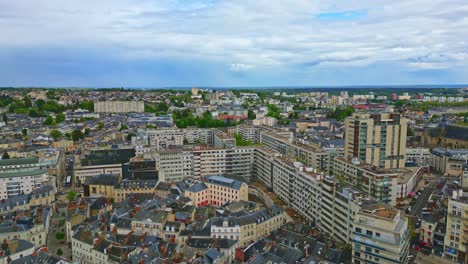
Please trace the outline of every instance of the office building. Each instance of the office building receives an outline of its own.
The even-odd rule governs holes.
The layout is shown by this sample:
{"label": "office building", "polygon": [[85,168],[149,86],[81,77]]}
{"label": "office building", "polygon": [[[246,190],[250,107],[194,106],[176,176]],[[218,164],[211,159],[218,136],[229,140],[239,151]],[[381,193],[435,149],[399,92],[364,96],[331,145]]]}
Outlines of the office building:
{"label": "office building", "polygon": [[345,158],[357,158],[370,164],[383,168],[404,168],[405,164],[407,127],[408,120],[402,117],[398,114],[389,113],[373,114],[355,113],[352,117],[345,118]]}

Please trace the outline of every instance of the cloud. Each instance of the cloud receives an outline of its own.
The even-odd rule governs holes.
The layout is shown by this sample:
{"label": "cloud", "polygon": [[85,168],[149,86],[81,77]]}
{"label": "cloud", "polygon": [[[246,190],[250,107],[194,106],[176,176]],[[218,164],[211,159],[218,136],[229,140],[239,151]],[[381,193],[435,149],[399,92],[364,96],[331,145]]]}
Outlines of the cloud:
{"label": "cloud", "polygon": [[195,0],[185,1],[180,0],[142,1],[119,0],[97,1],[85,0],[68,3],[58,0],[12,1],[0,0],[0,49],[7,50],[21,48],[33,53],[44,48],[53,49],[86,50],[130,64],[139,61],[181,60],[203,62],[224,66],[227,72],[249,71],[257,73],[271,71],[285,72],[292,69],[308,76],[310,69],[334,67],[338,70],[344,67],[396,64],[409,71],[440,68],[453,69],[467,66],[468,3],[464,0],[386,0],[377,2],[370,0],[346,1],[331,0],[315,1],[304,0],[286,1],[249,0],[229,1],[218,0],[210,1]]}
{"label": "cloud", "polygon": [[235,63],[230,65],[230,70],[233,71],[246,71],[253,68],[255,66],[246,64],[239,63]]}

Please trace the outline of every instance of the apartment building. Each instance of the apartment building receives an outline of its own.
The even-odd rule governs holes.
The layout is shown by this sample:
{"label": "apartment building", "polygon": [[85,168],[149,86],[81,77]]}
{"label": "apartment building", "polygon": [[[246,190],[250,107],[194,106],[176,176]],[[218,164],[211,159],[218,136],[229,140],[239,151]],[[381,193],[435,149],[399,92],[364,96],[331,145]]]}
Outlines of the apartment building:
{"label": "apartment building", "polygon": [[206,181],[200,182],[195,184],[191,186],[185,190],[184,195],[191,199],[193,205],[198,206],[203,206],[208,204],[216,206],[220,206],[227,203],[231,202],[242,201],[248,201],[248,185],[244,182],[223,177],[219,176],[210,176],[206,177]]}
{"label": "apartment building", "polygon": [[196,143],[205,144],[209,146],[213,146],[213,133],[214,135],[213,129],[210,128],[208,129],[192,128],[188,128],[183,130],[184,134],[184,139],[185,139],[187,143],[192,144]]}
{"label": "apartment building", "polygon": [[385,168],[404,168],[405,164],[407,126],[408,120],[399,114],[389,113],[370,114],[364,113],[356,113],[352,117],[345,118],[345,158],[351,159],[356,158],[378,167]]}
{"label": "apartment building", "polygon": [[368,199],[361,199],[360,204],[360,209],[355,218],[353,225],[353,238],[352,247],[354,264],[367,263],[408,263],[409,245],[409,228],[407,219],[401,216],[398,209],[392,208],[387,205]]}
{"label": "apartment building", "polygon": [[281,154],[274,150],[268,147],[264,146],[259,146],[255,148],[254,155],[254,174],[255,178],[263,183],[270,188],[273,186],[273,177],[272,179],[274,161],[275,157],[281,156]]}
{"label": "apartment building", "polygon": [[156,129],[146,130],[146,132],[150,146],[157,150],[166,149],[170,146],[182,146],[184,143],[184,133],[182,130],[178,129],[166,128],[168,129]]}
{"label": "apartment building", "polygon": [[286,137],[279,134],[267,131],[262,131],[260,134],[260,143],[264,144],[264,145],[277,151],[281,154],[290,158],[292,158],[300,162],[309,167],[328,173],[330,168],[330,153],[327,152],[321,149],[315,148],[309,145],[298,143],[293,142],[292,137]]}
{"label": "apartment building", "polygon": [[234,148],[236,145],[236,139],[225,132],[222,131],[218,129],[217,128],[214,132],[213,141],[213,147],[216,148]]}
{"label": "apartment building", "polygon": [[141,113],[144,112],[144,102],[142,101],[96,101],[98,102],[94,102],[94,112],[99,113],[122,113],[137,112]]}
{"label": "apartment building", "polygon": [[461,188],[462,188],[464,192],[468,192],[468,164],[465,164],[463,167],[463,169],[461,177]]}
{"label": "apartment building", "polygon": [[257,126],[253,126],[242,124],[236,126],[236,134],[240,135],[243,139],[252,142],[259,143],[260,141],[260,133],[261,127]]}
{"label": "apartment building", "polygon": [[210,219],[210,223],[211,237],[219,239],[225,238],[239,241],[239,246],[244,247],[250,245],[254,241],[264,238],[269,235],[274,231],[279,229],[283,225],[287,223],[288,219],[285,213],[278,207],[275,206],[267,209],[263,209],[257,212],[247,214],[242,216],[216,217]]}
{"label": "apartment building", "polygon": [[468,214],[468,198],[461,189],[459,192],[454,191],[452,197],[448,201],[448,207],[445,238],[444,245],[444,257],[459,263],[468,263]]}
{"label": "apartment building", "polygon": [[434,171],[441,173],[448,176],[459,176],[462,174],[462,170],[463,166],[467,163],[468,157],[468,149],[454,149],[436,148],[431,149],[430,165]]}
{"label": "apartment building", "polygon": [[347,182],[363,192],[370,197],[388,204],[394,206],[396,205],[396,201],[398,194],[398,182],[399,174],[393,170],[383,169],[377,166],[370,164],[361,162],[359,159],[355,158],[351,160],[343,158],[335,158],[333,162],[333,169],[334,175],[341,177]]}
{"label": "apartment building", "polygon": [[406,163],[415,166],[420,166],[427,167],[430,165],[431,153],[429,148],[407,148],[406,151]]}
{"label": "apartment building", "polygon": [[4,171],[0,172],[0,198],[3,199],[21,194],[28,194],[32,193],[36,189],[48,185],[49,181],[49,174],[47,169],[30,169],[24,170],[16,170]]}
{"label": "apartment building", "polygon": [[179,148],[172,149],[160,150],[149,155],[156,160],[156,168],[158,172],[159,180],[165,182],[177,182],[189,179],[193,179],[194,175],[194,165],[193,152],[189,150],[186,150]]}
{"label": "apartment building", "polygon": [[254,161],[254,156],[255,148],[251,147],[236,147],[238,148],[224,149],[193,149],[193,175],[194,179],[199,179],[202,177],[213,175],[221,175],[241,179],[248,182],[252,179],[253,175]]}

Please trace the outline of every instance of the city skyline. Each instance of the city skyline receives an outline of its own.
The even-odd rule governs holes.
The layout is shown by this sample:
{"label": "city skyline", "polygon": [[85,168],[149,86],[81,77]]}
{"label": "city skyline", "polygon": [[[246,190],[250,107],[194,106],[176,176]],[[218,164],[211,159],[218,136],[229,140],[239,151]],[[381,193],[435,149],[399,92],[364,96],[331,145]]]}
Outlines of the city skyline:
{"label": "city skyline", "polygon": [[0,2],[0,27],[3,33],[0,44],[0,73],[3,77],[0,86],[23,86],[130,87],[190,87],[194,86],[231,87],[381,85],[456,84],[468,83],[466,32],[468,5],[462,1],[384,1],[378,4],[371,1],[354,1],[350,3],[338,1],[300,1],[277,3],[269,1],[144,1],[133,3],[128,1],[64,3],[52,1],[27,2],[7,1]]}

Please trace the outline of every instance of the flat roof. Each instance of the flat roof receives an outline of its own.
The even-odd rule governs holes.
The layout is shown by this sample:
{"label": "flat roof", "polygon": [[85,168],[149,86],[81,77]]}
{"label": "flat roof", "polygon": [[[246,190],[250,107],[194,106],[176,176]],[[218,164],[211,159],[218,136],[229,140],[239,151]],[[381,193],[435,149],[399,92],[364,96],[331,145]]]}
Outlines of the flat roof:
{"label": "flat roof", "polygon": [[42,169],[38,169],[34,170],[26,170],[16,171],[10,172],[0,173],[0,178],[17,177],[31,176],[43,174],[48,173],[48,170]]}
{"label": "flat roof", "polygon": [[0,160],[0,166],[4,166],[19,165],[30,164],[34,164],[38,163],[39,159],[37,158],[19,158],[17,159],[6,159]]}

